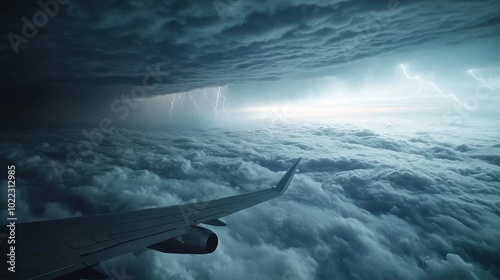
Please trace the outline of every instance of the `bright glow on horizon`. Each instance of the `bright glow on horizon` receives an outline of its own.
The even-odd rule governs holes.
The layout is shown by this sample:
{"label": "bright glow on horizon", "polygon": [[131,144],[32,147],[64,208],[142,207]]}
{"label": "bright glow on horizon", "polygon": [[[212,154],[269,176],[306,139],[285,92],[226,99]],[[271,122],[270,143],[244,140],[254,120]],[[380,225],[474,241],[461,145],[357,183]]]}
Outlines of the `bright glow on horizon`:
{"label": "bright glow on horizon", "polygon": [[[428,77],[410,74],[407,66],[402,64],[394,64],[388,67],[393,71],[386,71],[377,76],[359,80],[333,76],[321,79],[316,83],[304,84],[296,84],[299,95],[293,86],[288,86],[285,91],[278,88],[253,88],[256,94],[254,100],[242,98],[241,93],[232,88],[221,87],[203,88],[188,92],[154,96],[149,98],[155,105],[155,110],[144,108],[150,112],[164,109],[178,121],[180,118],[205,122],[221,123],[238,121],[238,117],[255,119],[303,119],[332,121],[330,120],[371,119],[381,117],[393,118],[406,115],[419,118],[426,115],[441,119],[449,116],[451,111],[453,116],[464,118],[469,117],[473,109],[481,109],[480,113],[484,115],[490,112],[492,103],[481,102],[475,95],[474,89],[483,86],[483,91],[493,92],[496,80],[491,75],[486,78],[486,74],[490,73],[492,69],[464,69],[462,73],[469,85],[456,95],[444,93],[443,87],[450,84],[443,83],[442,89]],[[420,85],[422,89],[432,94],[414,95],[416,88],[415,84]],[[274,95],[287,97],[278,101]],[[401,71],[405,75],[406,79],[401,79]],[[462,103],[457,96],[464,98]],[[233,118],[229,119],[230,114],[235,114]],[[302,86],[305,91],[300,91]],[[474,103],[477,108],[472,108]]]}
{"label": "bright glow on horizon", "polygon": [[[421,105],[412,105],[392,102],[397,99],[379,99],[378,102],[370,103],[369,100],[355,101],[354,100],[346,101],[348,100],[322,99],[309,102],[305,102],[296,104],[279,104],[259,106],[247,107],[231,111],[237,113],[252,114],[263,117],[270,116],[274,116],[280,118],[292,119],[297,118],[337,118],[345,116],[354,117],[368,117],[372,115],[379,114],[410,113],[420,112],[431,109],[432,107]],[[402,97],[397,100],[402,100]]]}

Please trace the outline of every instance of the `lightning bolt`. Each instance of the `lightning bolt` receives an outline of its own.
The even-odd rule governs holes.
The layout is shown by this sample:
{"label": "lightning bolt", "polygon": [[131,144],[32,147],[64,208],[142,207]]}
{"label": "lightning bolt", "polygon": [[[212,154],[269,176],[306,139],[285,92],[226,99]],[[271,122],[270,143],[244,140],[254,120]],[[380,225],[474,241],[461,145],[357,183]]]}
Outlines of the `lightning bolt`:
{"label": "lightning bolt", "polygon": [[229,120],[229,112],[225,109],[225,105],[226,97],[222,95],[222,92],[221,95],[220,95],[222,99],[222,109],[223,111],[226,115]]}
{"label": "lightning bolt", "polygon": [[[206,88],[202,90],[203,94],[204,95],[199,98],[204,99],[208,102],[216,117],[218,117],[220,109],[229,119],[229,112],[226,110],[225,105],[226,97],[222,93],[221,87],[214,88]],[[200,91],[195,89],[194,91],[184,92],[172,94],[173,96],[172,100],[170,104],[170,108],[169,113],[172,115],[174,108],[179,102],[179,106],[183,106],[186,96],[189,97],[190,102],[192,102],[194,106],[194,114],[201,114],[201,109],[199,101],[204,101],[200,100],[197,101],[194,94]],[[208,96],[208,90],[212,90],[214,95],[213,94],[213,98]]]}
{"label": "lightning bolt", "polygon": [[195,114],[198,113],[198,114],[201,113],[201,110],[198,104],[195,99],[192,95],[190,91],[188,94],[190,99],[193,103],[195,107]]}
{"label": "lightning bolt", "polygon": [[485,80],[478,77],[475,74],[472,69],[467,71],[474,79],[481,83],[482,86],[486,88],[491,89],[493,92],[495,89],[495,88],[489,85]]}
{"label": "lightning bolt", "polygon": [[460,104],[463,107],[468,110],[473,110],[474,108],[469,106],[466,104],[462,102],[453,94],[447,94],[442,91],[436,84],[430,81],[425,80],[421,78],[417,75],[413,76],[410,76],[406,68],[402,63],[400,66],[401,67],[404,74],[409,80],[417,81],[420,85],[427,85],[432,87],[436,92],[440,93],[444,97],[453,99],[456,103]]}
{"label": "lightning bolt", "polygon": [[216,96],[215,107],[215,115],[218,115],[218,105],[221,94],[220,93],[220,88],[219,86],[216,90],[216,94],[215,98]]}
{"label": "lightning bolt", "polygon": [[216,109],[212,101],[208,98],[207,94],[206,89],[203,89],[203,93],[205,98],[209,103],[214,111],[215,113],[216,111]]}
{"label": "lightning bolt", "polygon": [[221,91],[221,87],[217,87],[216,90],[216,95],[215,110],[215,114],[218,115],[217,108],[218,108],[219,100],[222,99],[222,104],[221,108],[222,110],[226,115],[229,120],[229,114],[227,110],[225,108],[225,102],[226,98],[224,96]]}
{"label": "lightning bolt", "polygon": [[170,112],[169,110],[170,114],[171,115],[174,108],[174,104],[176,100],[176,95],[178,94],[173,94],[173,99],[171,103]]}

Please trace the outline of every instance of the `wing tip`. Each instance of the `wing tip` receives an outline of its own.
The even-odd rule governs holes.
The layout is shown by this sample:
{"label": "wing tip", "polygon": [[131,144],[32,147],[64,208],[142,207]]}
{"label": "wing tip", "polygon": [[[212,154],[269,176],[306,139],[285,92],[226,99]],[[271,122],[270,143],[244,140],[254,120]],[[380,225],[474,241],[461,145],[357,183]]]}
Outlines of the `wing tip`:
{"label": "wing tip", "polygon": [[283,176],[280,180],[273,188],[273,189],[282,194],[286,191],[288,187],[291,182],[296,171],[298,165],[302,159],[302,157],[299,157],[292,166]]}

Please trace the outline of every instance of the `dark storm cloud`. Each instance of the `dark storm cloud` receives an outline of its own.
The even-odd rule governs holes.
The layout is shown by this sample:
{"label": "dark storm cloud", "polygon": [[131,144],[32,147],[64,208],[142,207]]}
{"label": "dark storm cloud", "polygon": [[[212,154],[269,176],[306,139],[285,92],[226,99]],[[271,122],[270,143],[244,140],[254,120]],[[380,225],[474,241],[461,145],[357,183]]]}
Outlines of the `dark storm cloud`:
{"label": "dark storm cloud", "polygon": [[224,218],[229,227],[214,229],[220,237],[220,248],[211,256],[165,255],[149,251],[137,252],[103,263],[108,271],[124,272],[142,279],[332,279],[492,279],[499,276],[500,192],[500,168],[486,156],[498,154],[497,131],[471,127],[453,131],[417,129],[407,135],[400,134],[404,124],[364,130],[351,125],[316,125],[268,124],[256,129],[223,129],[176,132],[143,132],[120,129],[105,137],[102,144],[83,154],[75,161],[66,162],[68,144],[73,146],[86,139],[79,130],[63,130],[18,132],[2,138],[0,159],[18,166],[19,217],[34,220],[135,209],[220,197],[265,188],[274,184],[297,156],[305,157],[297,175],[285,196]]}
{"label": "dark storm cloud", "polygon": [[[460,43],[483,37],[496,37],[500,31],[498,14],[500,7],[499,1],[350,1],[346,0],[330,1],[250,1],[119,1],[69,1],[66,5],[53,1],[59,8],[42,23],[42,18],[32,16],[44,10],[41,6],[15,1],[2,1],[2,36],[0,56],[3,62],[2,81],[5,87],[18,94],[42,91],[46,94],[56,91],[74,94],[79,91],[90,95],[89,89],[81,90],[80,86],[109,86],[141,84],[145,67],[163,62],[161,74],[162,89],[154,93],[159,94],[225,84],[253,81],[275,80],[290,76],[295,76],[367,57],[372,57],[397,50],[410,50],[423,47]],[[26,36],[30,28],[23,25],[25,21],[38,22],[40,26],[34,36]],[[13,34],[25,38],[21,42],[14,39]],[[114,90],[107,90],[105,94],[113,94]],[[50,89],[39,90],[42,85]]]}

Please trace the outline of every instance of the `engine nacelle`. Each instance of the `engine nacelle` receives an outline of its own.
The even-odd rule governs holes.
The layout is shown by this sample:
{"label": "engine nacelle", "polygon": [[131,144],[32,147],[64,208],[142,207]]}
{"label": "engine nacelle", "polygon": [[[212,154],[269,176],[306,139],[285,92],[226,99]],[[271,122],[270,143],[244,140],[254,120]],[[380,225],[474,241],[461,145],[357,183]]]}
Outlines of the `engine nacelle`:
{"label": "engine nacelle", "polygon": [[216,234],[210,230],[202,227],[196,226],[192,226],[184,235],[161,242],[155,244],[148,247],[148,248],[165,253],[192,254],[207,254],[211,253],[215,251],[218,245],[218,238]]}

